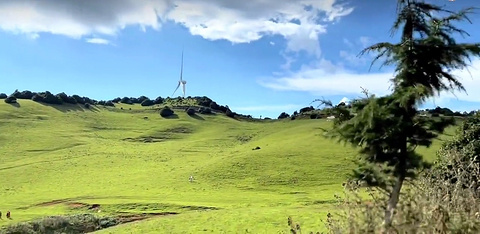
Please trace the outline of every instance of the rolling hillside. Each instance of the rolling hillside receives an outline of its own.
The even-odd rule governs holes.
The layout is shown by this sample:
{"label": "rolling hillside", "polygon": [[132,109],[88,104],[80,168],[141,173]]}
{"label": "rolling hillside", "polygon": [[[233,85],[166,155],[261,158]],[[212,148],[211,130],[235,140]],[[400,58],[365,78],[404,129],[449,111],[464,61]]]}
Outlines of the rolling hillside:
{"label": "rolling hillside", "polygon": [[[222,114],[189,116],[184,112],[176,110],[176,117],[166,119],[161,117],[156,110],[135,105],[120,104],[115,107],[96,106],[86,110],[83,105],[64,104],[59,106],[42,104],[28,100],[18,100],[18,106],[0,102],[0,209],[4,214],[9,209],[12,213],[12,220],[0,219],[0,226],[50,215],[78,213],[95,213],[99,215],[108,215],[122,213],[156,213],[169,212],[167,215],[105,229],[99,233],[129,233],[133,230],[140,233],[168,233],[189,232],[267,233],[287,232],[287,217],[292,216],[302,224],[306,231],[316,231],[324,229],[321,221],[331,209],[335,193],[341,193],[341,184],[354,166],[351,160],[355,154],[354,149],[323,138],[321,128],[328,128],[331,123],[324,120],[291,120],[255,122],[235,120]],[[426,157],[433,158],[438,142],[430,149],[419,149]],[[191,175],[195,178],[194,182],[188,182]],[[251,150],[258,146],[260,150]]]}

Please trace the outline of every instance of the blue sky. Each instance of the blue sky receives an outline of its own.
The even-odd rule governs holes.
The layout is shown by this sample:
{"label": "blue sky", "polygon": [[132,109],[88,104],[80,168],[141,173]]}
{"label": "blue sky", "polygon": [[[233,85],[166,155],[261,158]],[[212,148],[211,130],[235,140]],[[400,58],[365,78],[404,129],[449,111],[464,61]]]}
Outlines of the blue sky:
{"label": "blue sky", "polygon": [[[275,118],[283,111],[289,113],[309,105],[312,100],[322,97],[337,102],[344,97],[353,98],[360,96],[361,86],[378,95],[387,95],[392,69],[375,67],[369,71],[369,67],[372,56],[355,57],[364,47],[380,41],[396,41],[395,37],[390,37],[389,31],[395,15],[396,0],[343,0],[298,0],[294,1],[262,0],[241,1],[227,0],[86,0],[82,1],[66,0],[18,0],[0,2],[0,91],[9,94],[16,90],[63,92],[85,96],[100,100],[112,99],[116,97],[145,95],[151,98],[171,96],[177,84],[180,71],[181,52],[184,47],[184,76],[187,96],[207,96],[239,113]],[[455,71],[466,87],[468,93],[444,94],[427,103],[424,107],[443,106],[460,111],[480,108],[480,65],[480,60],[474,60],[469,71]],[[480,15],[471,15],[473,23],[460,25],[472,35],[467,38],[458,37],[459,41],[470,42],[480,42],[480,31],[476,29],[480,23]],[[469,6],[479,6],[478,0],[430,0],[435,3],[447,5],[451,10]]]}

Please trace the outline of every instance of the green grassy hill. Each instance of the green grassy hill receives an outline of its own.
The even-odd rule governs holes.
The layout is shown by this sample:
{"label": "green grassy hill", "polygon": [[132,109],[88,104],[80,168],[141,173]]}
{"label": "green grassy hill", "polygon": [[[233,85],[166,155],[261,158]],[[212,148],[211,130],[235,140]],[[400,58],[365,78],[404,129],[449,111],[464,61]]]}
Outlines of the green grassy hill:
{"label": "green grassy hill", "polygon": [[[0,101],[0,210],[5,214],[8,209],[12,212],[12,220],[0,219],[0,226],[51,215],[94,212],[99,215],[109,215],[121,213],[154,213],[169,212],[173,215],[157,217],[104,229],[99,233],[160,233],[198,232],[235,233],[287,233],[287,217],[292,216],[301,223],[305,231],[316,231],[324,229],[321,221],[331,209],[335,193],[341,193],[341,184],[354,166],[351,162],[355,153],[353,149],[323,138],[321,128],[328,128],[331,123],[324,120],[240,121],[221,115],[199,115],[192,117],[181,111],[176,110],[177,117],[166,119],[159,116],[158,111],[136,105],[121,104],[114,107],[93,107],[86,109],[81,105],[66,104],[55,106],[42,104],[28,100],[18,100],[19,104],[15,106]],[[419,149],[429,158],[434,158],[434,152],[439,146],[438,142],[430,149]],[[189,182],[189,175],[196,177],[194,183]],[[98,204],[95,209],[90,209],[92,204]],[[252,151],[258,145],[261,149]]]}

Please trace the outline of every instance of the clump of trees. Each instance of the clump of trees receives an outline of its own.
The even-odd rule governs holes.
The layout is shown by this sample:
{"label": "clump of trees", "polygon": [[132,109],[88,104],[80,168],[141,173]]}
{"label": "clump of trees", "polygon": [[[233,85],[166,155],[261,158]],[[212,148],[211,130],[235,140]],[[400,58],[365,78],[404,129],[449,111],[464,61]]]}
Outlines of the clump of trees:
{"label": "clump of trees", "polygon": [[[433,96],[443,91],[465,90],[460,81],[452,74],[450,70],[466,68],[470,56],[480,56],[480,44],[457,43],[451,33],[469,34],[452,24],[457,21],[468,20],[467,14],[471,12],[471,8],[456,12],[449,11],[440,6],[413,0],[398,0],[398,14],[393,26],[393,31],[401,29],[400,41],[395,44],[386,42],[375,44],[363,50],[361,54],[378,52],[373,62],[383,58],[383,64],[396,66],[395,75],[391,81],[394,87],[391,94],[378,98],[364,90],[365,97],[352,102],[350,111],[346,107],[334,106],[326,101],[320,100],[322,104],[330,104],[335,115],[334,128],[326,135],[358,147],[361,156],[357,161],[358,167],[353,174],[354,178],[364,182],[384,195],[375,200],[383,202],[383,218],[381,227],[386,232],[390,232],[400,227],[394,227],[395,211],[400,201],[400,193],[406,180],[413,181],[418,175],[418,170],[431,166],[414,150],[419,146],[430,146],[433,140],[449,125],[453,124],[452,118],[427,118],[419,116],[418,106]],[[364,229],[361,231],[370,232]]]}
{"label": "clump of trees", "polygon": [[4,93],[0,93],[0,99],[6,99],[8,96]]}

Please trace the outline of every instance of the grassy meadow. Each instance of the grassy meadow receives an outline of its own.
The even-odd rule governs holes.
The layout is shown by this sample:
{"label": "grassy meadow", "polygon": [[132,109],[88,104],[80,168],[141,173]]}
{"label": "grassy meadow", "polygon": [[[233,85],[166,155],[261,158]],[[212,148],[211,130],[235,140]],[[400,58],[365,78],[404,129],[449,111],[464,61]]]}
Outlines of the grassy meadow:
{"label": "grassy meadow", "polygon": [[[19,99],[17,106],[0,102],[0,210],[4,214],[0,226],[52,215],[94,212],[99,215],[111,215],[121,213],[156,213],[167,212],[171,214],[120,225],[99,231],[99,233],[199,233],[203,232],[226,233],[288,233],[287,217],[291,216],[300,223],[304,232],[325,230],[322,221],[328,212],[333,212],[334,194],[343,192],[341,185],[347,175],[355,166],[351,161],[356,153],[355,149],[324,138],[321,129],[330,127],[331,122],[320,120],[242,121],[230,118],[222,114],[189,116],[183,111],[175,110],[176,116],[168,119],[160,117],[158,111],[138,105],[119,104],[115,107],[96,106],[86,110],[82,105],[46,105],[28,100]],[[426,158],[433,159],[442,139],[450,137],[452,128],[430,148],[419,150]],[[12,220],[5,219],[6,210],[11,210]],[[189,182],[189,175],[196,177],[194,182]],[[99,204],[95,209],[88,209],[93,204]],[[261,149],[252,151],[258,145]]]}

